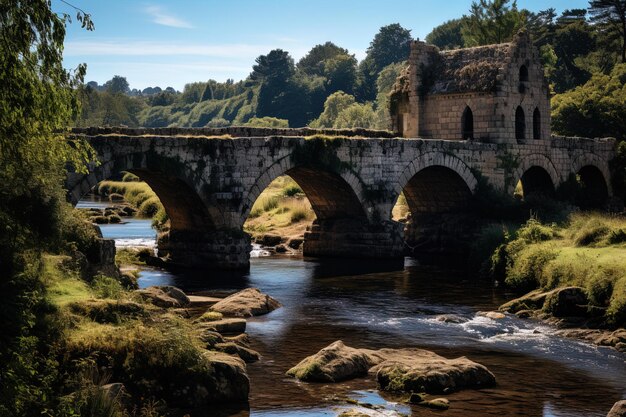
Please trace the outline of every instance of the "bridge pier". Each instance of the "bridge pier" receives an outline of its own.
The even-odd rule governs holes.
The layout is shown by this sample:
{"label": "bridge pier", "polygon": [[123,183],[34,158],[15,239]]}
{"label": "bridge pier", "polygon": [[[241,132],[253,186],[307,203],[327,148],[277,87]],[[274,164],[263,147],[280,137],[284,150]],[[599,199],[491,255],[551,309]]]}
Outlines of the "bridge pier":
{"label": "bridge pier", "polygon": [[401,259],[404,255],[403,224],[392,221],[382,221],[376,224],[370,224],[367,220],[353,219],[336,219],[322,221],[316,220],[304,234],[303,256],[322,257],[364,258],[375,259]]}
{"label": "bridge pier", "polygon": [[158,239],[157,245],[159,257],[167,256],[172,264],[191,268],[233,270],[249,269],[249,258],[251,247],[250,237],[246,233],[234,231],[217,231],[205,232],[183,231],[171,231]]}

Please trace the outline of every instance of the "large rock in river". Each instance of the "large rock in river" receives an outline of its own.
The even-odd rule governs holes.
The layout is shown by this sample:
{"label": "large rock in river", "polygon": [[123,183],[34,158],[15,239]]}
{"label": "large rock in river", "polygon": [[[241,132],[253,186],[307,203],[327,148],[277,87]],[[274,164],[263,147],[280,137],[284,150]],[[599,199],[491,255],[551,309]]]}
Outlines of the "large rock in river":
{"label": "large rock in river", "polygon": [[406,392],[448,393],[468,388],[482,388],[495,385],[495,376],[484,366],[465,357],[447,359],[432,352],[419,349],[407,349],[403,350],[383,349],[377,352],[388,359],[371,369],[370,372],[376,372],[376,377],[380,388],[387,391]]}
{"label": "large rock in river", "polygon": [[350,348],[340,341],[336,341],[314,355],[307,357],[294,367],[287,371],[287,375],[293,376],[304,381],[335,382],[365,375],[369,372],[375,374],[380,387],[385,390],[410,392],[447,393],[466,388],[480,388],[495,385],[495,377],[487,368],[464,357],[453,359],[447,359],[432,352],[420,349],[386,349],[374,350]]}
{"label": "large rock in river", "polygon": [[335,382],[339,381],[367,375],[369,369],[374,365],[380,362],[381,358],[372,355],[373,351],[348,347],[341,341],[336,341],[315,354],[304,359],[294,367],[287,371],[287,375],[292,376],[304,381],[323,382]]}
{"label": "large rock in river", "polygon": [[626,417],[626,400],[623,400],[616,402],[607,415],[607,417]]}
{"label": "large rock in river", "polygon": [[231,295],[218,302],[211,307],[211,310],[216,311],[228,316],[243,317],[248,317],[266,314],[280,307],[280,303],[269,295],[262,293],[258,288],[249,288]]}

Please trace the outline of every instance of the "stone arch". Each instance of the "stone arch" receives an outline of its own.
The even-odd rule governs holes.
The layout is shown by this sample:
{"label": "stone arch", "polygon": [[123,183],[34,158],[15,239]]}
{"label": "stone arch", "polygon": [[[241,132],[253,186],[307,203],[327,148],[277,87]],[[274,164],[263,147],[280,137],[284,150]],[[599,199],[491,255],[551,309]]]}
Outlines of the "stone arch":
{"label": "stone arch", "polygon": [[[432,197],[440,200],[431,204],[433,209],[445,209],[450,206],[450,202],[457,201],[456,197],[460,197],[459,193],[464,194],[462,190],[464,186],[470,194],[474,192],[478,182],[468,166],[460,159],[453,155],[436,152],[429,152],[422,155],[416,160],[412,162],[404,169],[395,186],[395,201],[400,194],[404,191],[411,181],[415,179],[420,172],[425,172],[429,178],[418,178],[418,179],[435,180],[436,176],[441,176],[441,185],[454,187],[446,197],[442,198],[438,191]],[[390,207],[386,218],[391,218],[391,211],[392,207]],[[414,197],[419,198],[416,193]]]}
{"label": "stone arch", "polygon": [[88,175],[70,174],[67,183],[69,200],[72,204],[76,204],[82,196],[86,194],[100,182],[109,179],[112,175],[124,171],[132,172],[146,182],[156,193],[164,207],[170,219],[171,231],[182,231],[203,232],[213,230],[220,227],[223,223],[222,211],[210,204],[201,197],[189,179],[189,172],[185,172],[183,177],[155,169],[156,163],[150,160],[145,153],[133,153],[113,158],[107,161],[102,161],[98,166],[92,165]]}
{"label": "stone arch", "polygon": [[541,139],[541,115],[539,110],[536,106],[533,112],[533,139],[536,140]]}
{"label": "stone arch", "polygon": [[461,125],[462,139],[466,140],[470,140],[474,139],[474,123],[472,109],[468,106],[466,106],[462,114],[461,121]]}
{"label": "stone arch", "polygon": [[582,209],[600,209],[605,207],[609,197],[608,186],[600,169],[593,165],[584,165],[577,173],[580,183],[581,189],[578,204]]}
{"label": "stone arch", "polygon": [[515,113],[515,137],[517,141],[521,141],[525,140],[526,128],[525,113],[521,106],[517,106]]}
{"label": "stone arch", "polygon": [[[522,186],[524,186],[524,179],[532,181],[531,188],[537,187],[546,189],[551,188],[551,193],[553,193],[557,185],[560,184],[560,177],[551,161],[545,156],[541,154],[532,154],[525,157],[520,163],[512,175],[511,182],[508,186],[508,190],[509,194],[513,194],[515,187],[519,181],[522,181]],[[523,176],[531,171],[529,176],[525,177]]]}
{"label": "stone arch", "polygon": [[313,166],[298,165],[293,163],[290,156],[286,156],[273,164],[261,174],[248,192],[242,203],[241,209],[240,225],[244,223],[247,219],[254,203],[260,195],[270,184],[273,180],[282,175],[289,175],[303,190],[319,220],[342,218],[359,218],[371,220],[375,212],[373,204],[367,201],[365,197],[365,188],[360,180],[353,172],[345,171],[340,173]]}
{"label": "stone arch", "polygon": [[576,174],[580,172],[583,167],[588,166],[592,166],[600,171],[607,187],[608,197],[612,196],[611,179],[610,171],[608,165],[608,163],[598,156],[594,154],[590,153],[583,153],[574,159],[572,165],[572,169],[571,173]]}

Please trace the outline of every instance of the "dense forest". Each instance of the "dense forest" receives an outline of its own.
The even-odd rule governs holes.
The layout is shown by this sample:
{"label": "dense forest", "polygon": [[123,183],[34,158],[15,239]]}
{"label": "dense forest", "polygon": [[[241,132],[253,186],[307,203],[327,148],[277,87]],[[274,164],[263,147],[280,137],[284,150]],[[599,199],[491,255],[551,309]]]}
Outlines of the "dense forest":
{"label": "dense forest", "polygon": [[[80,87],[80,99],[83,105],[79,125],[119,125],[153,127],[220,127],[234,125],[345,128],[356,127],[389,129],[388,95],[408,56],[411,32],[398,24],[381,27],[368,47],[366,56],[360,63],[348,50],[330,42],[315,46],[297,62],[284,50],[276,49],[258,57],[250,75],[245,80],[220,82],[213,80],[188,83],[180,93],[172,88],[149,87],[142,91],[131,89],[124,76],[116,76],[102,86],[92,81]],[[623,80],[626,75],[624,41],[624,10],[615,10],[612,1],[592,1],[589,9],[564,10],[559,16],[553,8],[535,12],[517,8],[516,3],[502,0],[490,2],[483,0],[473,4],[468,14],[435,27],[426,37],[426,41],[444,49],[469,47],[509,41],[517,31],[524,28],[529,31],[542,57],[546,75],[553,95],[553,128],[558,133],[570,135],[622,137],[626,112]]]}

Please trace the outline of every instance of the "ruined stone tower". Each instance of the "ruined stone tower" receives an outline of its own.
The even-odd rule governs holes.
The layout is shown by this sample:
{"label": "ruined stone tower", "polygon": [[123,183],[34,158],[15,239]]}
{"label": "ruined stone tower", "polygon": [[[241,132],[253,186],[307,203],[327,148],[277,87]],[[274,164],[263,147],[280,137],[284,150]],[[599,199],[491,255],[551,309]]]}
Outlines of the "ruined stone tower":
{"label": "ruined stone tower", "polygon": [[548,141],[550,137],[550,111],[549,90],[538,53],[526,31],[520,31],[511,42],[507,43],[444,51],[420,41],[413,41],[407,67],[398,78],[391,95],[390,112],[394,131],[403,137],[454,140],[471,140],[493,143],[530,143],[534,141]]}

